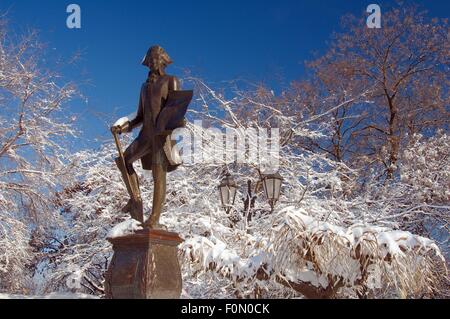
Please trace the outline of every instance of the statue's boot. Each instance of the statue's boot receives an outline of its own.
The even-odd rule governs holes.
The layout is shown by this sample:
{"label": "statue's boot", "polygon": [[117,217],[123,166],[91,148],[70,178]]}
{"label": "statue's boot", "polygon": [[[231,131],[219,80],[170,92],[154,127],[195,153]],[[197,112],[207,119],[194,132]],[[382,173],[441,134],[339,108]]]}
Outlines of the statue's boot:
{"label": "statue's boot", "polygon": [[143,204],[140,193],[139,182],[136,173],[130,175],[120,159],[116,157],[116,163],[118,167],[122,174],[122,177],[126,186],[128,192],[130,196],[130,200],[127,203],[122,209],[122,212],[130,214],[132,218],[142,223],[144,218],[143,215]]}
{"label": "statue's boot", "polygon": [[155,215],[155,211],[151,211],[153,212],[150,215],[150,216],[145,223],[145,226],[152,229],[165,230],[167,230],[167,228],[165,225],[161,224],[159,220],[160,218],[160,214],[156,213]]}

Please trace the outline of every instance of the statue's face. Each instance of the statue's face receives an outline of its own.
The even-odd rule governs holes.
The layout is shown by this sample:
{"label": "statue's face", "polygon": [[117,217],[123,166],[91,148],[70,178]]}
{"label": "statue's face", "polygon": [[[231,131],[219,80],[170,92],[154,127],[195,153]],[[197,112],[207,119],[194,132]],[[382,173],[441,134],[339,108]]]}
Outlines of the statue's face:
{"label": "statue's face", "polygon": [[159,54],[155,52],[152,52],[150,59],[150,63],[149,66],[151,70],[160,70],[162,67],[162,60]]}
{"label": "statue's face", "polygon": [[155,70],[159,68],[160,64],[157,58],[153,56],[152,56],[149,62],[150,62],[149,65],[150,69]]}

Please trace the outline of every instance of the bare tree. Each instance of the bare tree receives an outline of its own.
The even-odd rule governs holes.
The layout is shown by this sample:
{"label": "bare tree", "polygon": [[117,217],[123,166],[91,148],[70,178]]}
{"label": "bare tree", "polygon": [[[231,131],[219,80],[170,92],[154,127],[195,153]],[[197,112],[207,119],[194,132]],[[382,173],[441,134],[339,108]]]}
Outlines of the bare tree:
{"label": "bare tree", "polygon": [[[308,64],[314,75],[309,86],[313,98],[328,96],[332,100],[341,99],[348,95],[353,95],[364,87],[372,89],[372,93],[363,101],[356,101],[347,104],[326,118],[332,132],[329,140],[315,145],[317,149],[323,150],[339,160],[344,159],[354,167],[373,168],[378,170],[381,178],[392,179],[397,172],[399,156],[402,150],[408,143],[409,137],[416,133],[430,134],[439,128],[448,128],[450,46],[448,38],[449,30],[447,19],[430,19],[415,7],[401,5],[383,13],[383,24],[381,29],[368,29],[364,20],[349,16],[344,19],[343,27],[345,32],[334,36],[327,53]],[[313,112],[320,114],[325,106],[312,99]]]}
{"label": "bare tree", "polygon": [[39,41],[34,31],[22,36],[10,34],[5,21],[0,20],[0,280],[0,290],[11,285],[11,289],[22,289],[27,278],[26,271],[33,257],[33,249],[39,249],[39,234],[56,222],[58,214],[53,208],[52,194],[61,184],[67,171],[64,158],[68,154],[63,139],[74,134],[70,120],[62,107],[76,94],[74,86],[69,83],[63,84],[59,75],[45,67],[45,48]]}

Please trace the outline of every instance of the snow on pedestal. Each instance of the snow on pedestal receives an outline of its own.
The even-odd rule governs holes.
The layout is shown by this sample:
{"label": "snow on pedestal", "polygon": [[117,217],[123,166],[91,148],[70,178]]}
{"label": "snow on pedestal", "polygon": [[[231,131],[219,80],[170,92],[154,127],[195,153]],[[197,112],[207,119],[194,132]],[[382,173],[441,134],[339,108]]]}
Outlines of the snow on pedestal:
{"label": "snow on pedestal", "polygon": [[133,219],[129,219],[117,225],[109,231],[108,236],[107,234],[107,239],[113,239],[130,235],[134,234],[138,231],[143,229],[142,223]]}

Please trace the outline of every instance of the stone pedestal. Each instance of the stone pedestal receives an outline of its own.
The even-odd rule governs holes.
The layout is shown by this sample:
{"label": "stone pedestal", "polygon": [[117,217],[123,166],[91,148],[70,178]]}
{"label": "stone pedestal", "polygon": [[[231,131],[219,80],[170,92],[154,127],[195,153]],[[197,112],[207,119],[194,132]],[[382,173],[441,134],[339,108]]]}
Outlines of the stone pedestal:
{"label": "stone pedestal", "polygon": [[106,298],[111,299],[177,299],[181,296],[182,282],[181,273],[177,253],[179,244],[183,241],[178,234],[160,230],[155,230],[145,229],[134,234],[119,238],[109,239],[113,246],[114,254],[108,269],[105,275],[105,288]]}

